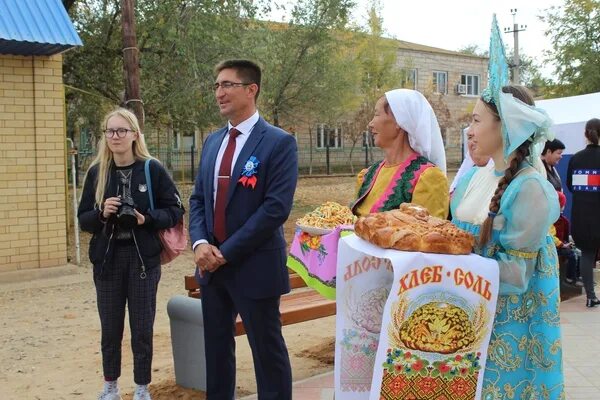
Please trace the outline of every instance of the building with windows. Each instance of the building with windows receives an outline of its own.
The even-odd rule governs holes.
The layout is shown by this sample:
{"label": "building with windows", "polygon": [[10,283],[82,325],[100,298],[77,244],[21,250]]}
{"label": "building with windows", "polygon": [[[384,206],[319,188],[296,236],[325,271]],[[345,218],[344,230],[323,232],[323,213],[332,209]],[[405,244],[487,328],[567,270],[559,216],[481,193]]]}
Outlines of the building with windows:
{"label": "building with windows", "polygon": [[[458,166],[462,159],[462,129],[468,125],[473,107],[481,92],[487,86],[487,58],[423,45],[404,41],[398,41],[398,65],[403,71],[398,87],[412,88],[421,92],[427,97],[436,112],[444,140],[449,168]],[[368,138],[352,139],[347,129],[347,124],[340,120],[334,127],[319,122],[314,126],[304,128],[297,134],[300,168],[304,173],[311,164],[314,171],[321,172],[325,170],[329,158],[330,171],[343,170],[347,171],[351,164],[354,170],[383,157],[379,151],[370,147]]]}

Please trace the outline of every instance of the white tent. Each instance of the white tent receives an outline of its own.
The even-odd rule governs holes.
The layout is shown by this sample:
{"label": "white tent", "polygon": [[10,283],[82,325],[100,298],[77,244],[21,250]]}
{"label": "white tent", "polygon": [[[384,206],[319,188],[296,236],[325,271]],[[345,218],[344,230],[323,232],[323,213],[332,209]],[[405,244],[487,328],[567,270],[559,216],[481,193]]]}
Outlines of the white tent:
{"label": "white tent", "polygon": [[600,93],[593,93],[584,95],[552,99],[536,101],[536,106],[545,109],[552,119],[554,124],[551,130],[556,134],[556,138],[560,140],[565,144],[566,148],[564,154],[571,155],[584,148],[585,144],[584,132],[585,124],[589,119],[596,118],[600,118]]}
{"label": "white tent", "polygon": [[557,166],[557,170],[561,176],[563,184],[563,191],[567,197],[567,205],[565,211],[566,215],[570,217],[571,209],[571,194],[566,187],[566,175],[569,161],[572,155],[585,148],[586,144],[584,134],[586,122],[590,119],[595,118],[600,118],[600,93],[593,93],[584,95],[552,99],[536,101],[536,106],[545,109],[553,121],[553,125],[551,129],[555,134],[557,139],[561,140],[566,146],[562,159]]}

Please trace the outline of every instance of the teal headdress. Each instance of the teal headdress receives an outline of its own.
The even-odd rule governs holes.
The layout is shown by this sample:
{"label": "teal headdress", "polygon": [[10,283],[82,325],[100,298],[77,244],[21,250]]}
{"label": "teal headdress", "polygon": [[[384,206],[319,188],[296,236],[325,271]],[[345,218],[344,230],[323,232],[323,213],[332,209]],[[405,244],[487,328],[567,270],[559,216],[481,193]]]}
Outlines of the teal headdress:
{"label": "teal headdress", "polygon": [[488,77],[488,87],[482,91],[482,98],[488,103],[498,104],[498,96],[502,88],[510,83],[509,80],[509,67],[501,35],[495,13],[493,17],[490,41],[489,52]]}
{"label": "teal headdress", "polygon": [[530,156],[530,163],[534,164],[538,161],[544,142],[554,138],[547,129],[552,125],[552,121],[544,110],[524,103],[509,93],[502,92],[502,87],[509,84],[509,68],[501,35],[495,15],[493,15],[489,54],[488,79],[488,87],[482,91],[482,97],[485,102],[494,104],[498,111],[502,124],[502,130],[505,161],[525,141],[531,141]]}

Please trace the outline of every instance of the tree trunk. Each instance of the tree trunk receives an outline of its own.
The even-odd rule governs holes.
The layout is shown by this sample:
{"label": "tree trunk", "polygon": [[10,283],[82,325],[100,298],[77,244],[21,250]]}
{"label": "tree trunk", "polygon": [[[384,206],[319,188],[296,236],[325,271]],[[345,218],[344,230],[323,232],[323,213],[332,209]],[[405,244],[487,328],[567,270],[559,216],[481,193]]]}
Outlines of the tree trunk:
{"label": "tree trunk", "polygon": [[172,161],[173,145],[173,137],[174,125],[172,120],[171,118],[167,126],[167,129],[166,134],[167,132],[166,139],[167,144],[166,146],[167,156],[166,154],[167,160],[166,165],[169,170],[173,169]]}
{"label": "tree trunk", "polygon": [[313,165],[313,150],[312,131],[312,126],[309,124],[309,171],[309,175],[312,175]]}
{"label": "tree trunk", "polygon": [[352,140],[352,146],[350,150],[349,157],[351,173],[354,174],[354,172],[353,157],[352,159],[353,154],[356,144],[357,141],[356,140]]}
{"label": "tree trunk", "polygon": [[277,127],[280,127],[279,122],[278,108],[274,108],[273,113],[273,125]]}
{"label": "tree trunk", "polygon": [[324,130],[325,137],[326,151],[326,175],[330,175],[330,152],[329,139],[330,129],[328,128]]}
{"label": "tree trunk", "polygon": [[125,97],[125,105],[137,116],[142,132],[144,127],[144,117],[143,104],[141,98],[139,66],[139,52],[136,42],[135,23],[134,0],[121,0],[122,16],[123,52],[123,62],[126,86]]}

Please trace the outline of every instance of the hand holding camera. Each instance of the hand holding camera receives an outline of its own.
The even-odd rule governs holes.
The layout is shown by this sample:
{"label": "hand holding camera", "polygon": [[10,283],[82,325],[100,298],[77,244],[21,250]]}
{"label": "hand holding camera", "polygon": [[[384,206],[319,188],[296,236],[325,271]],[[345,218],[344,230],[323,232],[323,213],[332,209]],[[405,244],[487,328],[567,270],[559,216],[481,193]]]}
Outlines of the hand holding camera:
{"label": "hand holding camera", "polygon": [[130,191],[124,191],[124,194],[119,196],[120,205],[118,208],[116,216],[117,216],[117,222],[121,228],[126,229],[131,229],[139,224],[138,217],[135,213],[139,213],[135,209],[135,204],[129,192]]}
{"label": "hand holding camera", "polygon": [[121,205],[120,197],[111,197],[106,199],[104,203],[102,215],[104,219],[107,219],[112,215],[116,213]]}
{"label": "hand holding camera", "polygon": [[107,198],[105,201],[102,215],[104,219],[108,219],[111,215],[116,214],[118,224],[124,228],[129,229],[136,225],[143,225],[145,221],[145,216],[136,210],[133,200],[129,197],[125,196],[125,199],[120,195],[120,196]]}

